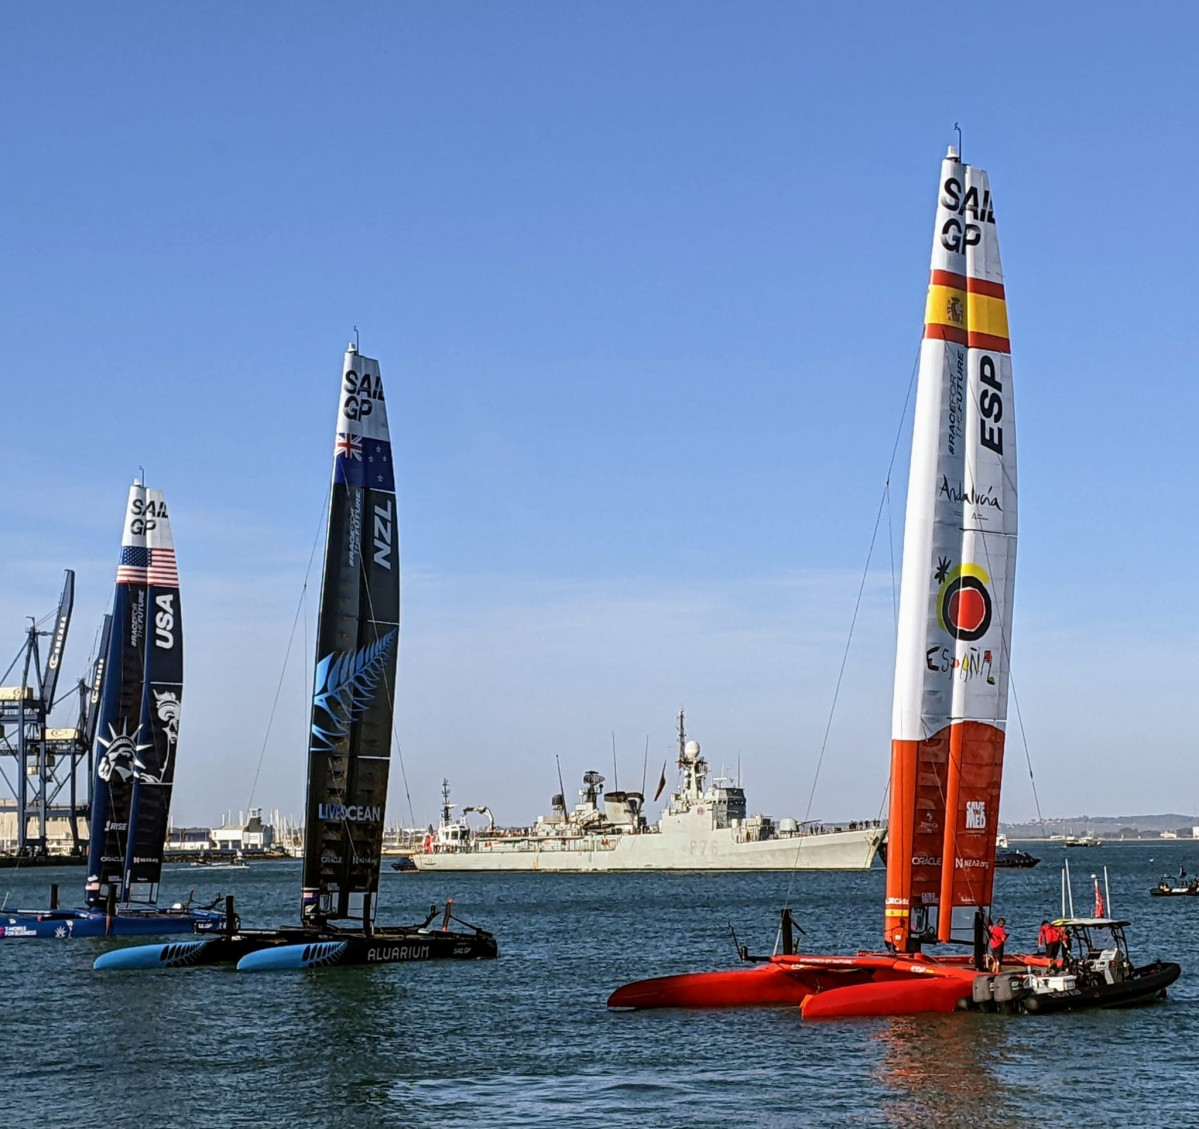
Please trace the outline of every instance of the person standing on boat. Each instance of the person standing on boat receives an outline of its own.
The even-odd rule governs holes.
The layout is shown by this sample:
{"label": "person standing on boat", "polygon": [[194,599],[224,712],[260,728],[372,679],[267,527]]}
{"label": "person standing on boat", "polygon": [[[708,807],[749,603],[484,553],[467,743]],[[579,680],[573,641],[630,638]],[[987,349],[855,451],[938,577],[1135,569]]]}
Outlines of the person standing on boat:
{"label": "person standing on boat", "polygon": [[1038,949],[1043,949],[1051,965],[1055,965],[1060,954],[1062,942],[1062,931],[1045,919],[1043,919],[1038,936]]}
{"label": "person standing on boat", "polygon": [[1004,948],[1007,938],[1007,932],[1005,927],[1006,919],[1001,916],[996,923],[991,926],[989,941],[991,964],[991,970],[996,973],[1001,970],[1004,953]]}

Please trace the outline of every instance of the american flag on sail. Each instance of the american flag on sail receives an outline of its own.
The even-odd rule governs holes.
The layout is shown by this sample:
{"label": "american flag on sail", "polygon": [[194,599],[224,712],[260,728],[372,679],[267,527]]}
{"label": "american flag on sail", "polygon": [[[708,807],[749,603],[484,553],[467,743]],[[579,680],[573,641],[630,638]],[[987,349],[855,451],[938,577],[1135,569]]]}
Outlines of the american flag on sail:
{"label": "american flag on sail", "polygon": [[132,584],[147,584],[163,587],[178,587],[179,583],[174,548],[149,548],[142,546],[124,546],[122,550],[117,572],[117,583]]}

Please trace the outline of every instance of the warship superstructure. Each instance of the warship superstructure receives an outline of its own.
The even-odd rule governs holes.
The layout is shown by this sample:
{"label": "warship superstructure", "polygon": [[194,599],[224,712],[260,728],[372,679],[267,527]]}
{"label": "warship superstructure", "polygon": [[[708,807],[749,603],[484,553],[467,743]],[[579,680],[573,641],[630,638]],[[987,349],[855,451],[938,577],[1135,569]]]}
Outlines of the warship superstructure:
{"label": "warship superstructure", "polygon": [[[594,770],[585,773],[578,803],[569,811],[563,794],[554,795],[551,814],[539,817],[532,828],[513,830],[496,828],[487,808],[469,807],[456,817],[444,782],[440,826],[412,856],[418,869],[432,871],[477,871],[824,870],[865,870],[871,867],[886,831],[879,819],[831,825],[747,813],[745,791],[738,783],[723,777],[709,778],[709,767],[698,742],[686,738],[683,713],[679,711],[679,784],[654,826],[646,822],[642,792],[602,791],[604,777]],[[472,810],[487,813],[489,826],[479,830],[467,823],[466,814]]]}

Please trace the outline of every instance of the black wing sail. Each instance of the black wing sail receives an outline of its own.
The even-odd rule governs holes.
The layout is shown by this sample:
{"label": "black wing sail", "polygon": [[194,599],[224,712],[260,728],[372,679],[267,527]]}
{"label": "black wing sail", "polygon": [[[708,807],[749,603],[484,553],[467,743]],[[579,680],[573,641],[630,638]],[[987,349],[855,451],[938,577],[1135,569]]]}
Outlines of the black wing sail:
{"label": "black wing sail", "polygon": [[[99,639],[95,660],[91,668],[88,681],[88,691],[84,739],[88,750],[93,749],[98,726],[98,718],[104,683],[104,673],[106,668],[112,630],[113,617],[111,613],[104,616],[99,634]],[[90,784],[93,774],[93,757],[89,752],[88,777]],[[89,791],[89,813],[90,811],[91,794]]]}
{"label": "black wing sail", "polygon": [[377,892],[388,780],[399,625],[400,588],[394,471],[379,363],[359,355],[352,346],[345,357],[335,445],[331,497],[319,618],[309,752],[302,904],[302,918],[309,923],[333,918],[364,917],[364,896]]}
{"label": "black wing sail", "polygon": [[91,797],[89,853],[85,894],[88,904],[104,905],[111,887],[119,898],[122,893],[135,760],[148,748],[142,729],[142,702],[146,655],[148,554],[143,514],[147,492],[141,482],[134,482],[129,494],[107,648],[103,663],[103,685],[95,722],[94,768]]}
{"label": "black wing sail", "polygon": [[183,681],[183,643],[178,574],[168,512],[162,492],[147,489],[142,513],[146,544],[147,613],[144,678],[140,716],[141,748],[135,760],[129,820],[130,829],[124,862],[124,884],[126,901],[153,903],[157,901],[173,780]]}

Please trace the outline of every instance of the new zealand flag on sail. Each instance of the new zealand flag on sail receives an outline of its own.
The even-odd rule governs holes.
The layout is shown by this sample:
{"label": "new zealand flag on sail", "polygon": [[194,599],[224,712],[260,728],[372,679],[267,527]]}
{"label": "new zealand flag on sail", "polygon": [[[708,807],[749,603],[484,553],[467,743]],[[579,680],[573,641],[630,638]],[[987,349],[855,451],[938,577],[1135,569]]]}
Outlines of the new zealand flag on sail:
{"label": "new zealand flag on sail", "polygon": [[338,433],[335,449],[334,483],[355,487],[394,492],[395,482],[390,441],[346,433]]}

